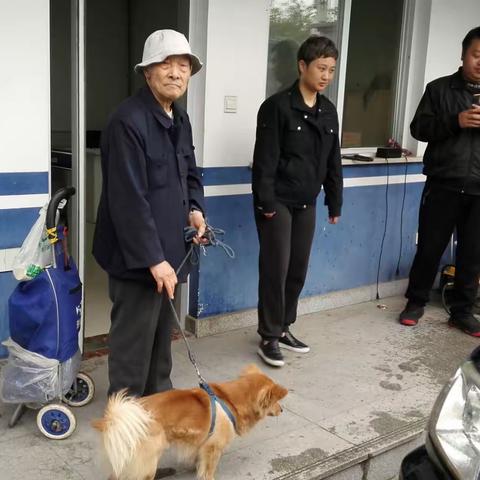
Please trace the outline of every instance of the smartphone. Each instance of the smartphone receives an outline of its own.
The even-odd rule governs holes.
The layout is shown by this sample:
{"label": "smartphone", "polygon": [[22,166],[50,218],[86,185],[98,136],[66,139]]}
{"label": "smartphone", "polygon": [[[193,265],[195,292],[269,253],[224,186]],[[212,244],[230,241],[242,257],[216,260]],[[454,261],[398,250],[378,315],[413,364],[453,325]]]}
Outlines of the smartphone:
{"label": "smartphone", "polygon": [[471,104],[478,106],[480,106],[480,93],[476,93],[478,94],[473,94],[473,103]]}

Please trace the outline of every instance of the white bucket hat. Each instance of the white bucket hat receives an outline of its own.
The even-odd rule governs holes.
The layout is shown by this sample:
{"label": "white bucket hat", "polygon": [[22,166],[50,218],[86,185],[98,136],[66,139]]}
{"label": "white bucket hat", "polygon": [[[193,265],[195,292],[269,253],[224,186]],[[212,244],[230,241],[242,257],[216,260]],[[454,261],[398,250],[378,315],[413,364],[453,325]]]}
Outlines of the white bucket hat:
{"label": "white bucket hat", "polygon": [[202,65],[198,57],[191,52],[191,48],[185,36],[177,31],[169,29],[159,30],[154,32],[146,39],[143,52],[142,62],[137,64],[134,68],[135,72],[140,73],[143,68],[154,63],[162,62],[168,57],[174,55],[187,55],[190,57],[192,66],[192,76],[201,69]]}

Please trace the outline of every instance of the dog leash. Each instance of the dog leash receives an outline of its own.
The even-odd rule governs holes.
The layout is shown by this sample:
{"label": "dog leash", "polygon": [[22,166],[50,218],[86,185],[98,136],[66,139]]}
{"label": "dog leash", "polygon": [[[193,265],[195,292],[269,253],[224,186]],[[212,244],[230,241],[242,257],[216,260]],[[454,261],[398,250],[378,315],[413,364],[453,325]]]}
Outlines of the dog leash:
{"label": "dog leash", "polygon": [[[206,239],[207,243],[199,245],[204,255],[206,255],[206,247],[211,246],[218,246],[222,248],[229,258],[235,258],[235,251],[221,239],[219,237],[224,235],[225,231],[221,229],[213,227],[207,224],[205,232],[202,238]],[[167,296],[172,312],[187,349],[189,359],[194,367],[199,380],[200,385],[210,396],[210,393],[214,395],[201,373],[193,352],[184,332],[174,306],[172,300]],[[178,275],[187,261],[195,252],[194,247],[193,240],[197,233],[197,230],[193,227],[185,227],[184,232],[185,241],[190,244],[189,250],[180,264],[176,271],[176,275]],[[208,387],[208,391],[205,387],[204,386]]]}
{"label": "dog leash", "polygon": [[[216,419],[216,402],[220,405],[231,422],[236,432],[237,431],[236,420],[233,414],[224,401],[216,395],[203,377],[199,368],[193,352],[187,339],[175,308],[171,299],[167,296],[175,320],[180,331],[187,349],[189,359],[194,367],[199,380],[199,387],[209,395],[211,410],[211,422],[208,436],[212,435],[215,427]],[[217,237],[225,235],[225,231],[208,225],[202,238],[207,239],[207,243],[199,245],[206,256],[206,247],[211,246],[220,246],[231,259],[235,258],[234,250],[220,239]],[[176,271],[177,276],[186,262],[195,253],[193,240],[197,233],[196,229],[192,227],[186,227],[184,231],[185,242],[190,243],[189,249]]]}

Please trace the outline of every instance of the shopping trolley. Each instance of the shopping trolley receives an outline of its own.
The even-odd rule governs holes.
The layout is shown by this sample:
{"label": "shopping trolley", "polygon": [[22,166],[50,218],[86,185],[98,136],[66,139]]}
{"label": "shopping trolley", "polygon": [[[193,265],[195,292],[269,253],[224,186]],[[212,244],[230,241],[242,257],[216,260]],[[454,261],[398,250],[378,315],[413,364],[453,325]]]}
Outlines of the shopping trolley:
{"label": "shopping trolley", "polygon": [[34,278],[19,283],[11,295],[8,304],[11,337],[4,343],[10,353],[3,373],[1,394],[3,402],[17,404],[8,425],[13,428],[28,408],[38,408],[37,427],[47,437],[53,439],[64,439],[72,434],[76,426],[75,416],[69,407],[80,407],[92,401],[95,389],[93,381],[87,374],[79,372],[81,357],[78,342],[81,318],[82,286],[76,265],[68,252],[68,217],[66,205],[75,192],[74,187],[66,187],[57,191],[52,197],[47,208],[45,226],[52,252],[53,264],[36,269]]}

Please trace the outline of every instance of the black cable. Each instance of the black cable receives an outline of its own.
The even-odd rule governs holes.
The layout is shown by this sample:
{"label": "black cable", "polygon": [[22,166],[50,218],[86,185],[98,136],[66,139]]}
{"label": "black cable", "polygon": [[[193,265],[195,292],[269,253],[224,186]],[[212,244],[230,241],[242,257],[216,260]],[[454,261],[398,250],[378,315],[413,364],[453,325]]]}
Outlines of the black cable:
{"label": "black cable", "polygon": [[381,261],[383,253],[384,243],[386,235],[388,219],[388,212],[389,206],[388,202],[389,184],[389,165],[388,160],[389,159],[385,158],[387,169],[387,180],[385,192],[385,215],[384,230],[380,248],[380,252],[379,256],[377,272],[376,289],[376,299],[378,300],[380,299],[379,292],[379,277],[380,273]]}
{"label": "black cable", "polygon": [[404,208],[406,196],[407,179],[408,167],[408,159],[406,155],[404,155],[405,161],[404,187],[403,192],[402,204],[401,208],[400,229],[400,246],[398,260],[396,270],[396,276],[398,277],[400,274],[400,269],[399,271],[401,259],[403,246],[403,220]]}
{"label": "black cable", "polygon": [[451,313],[450,309],[446,296],[447,296],[446,292],[449,290],[454,288],[454,283],[452,282],[447,282],[445,284],[441,290],[441,295],[442,305],[449,316]]}

